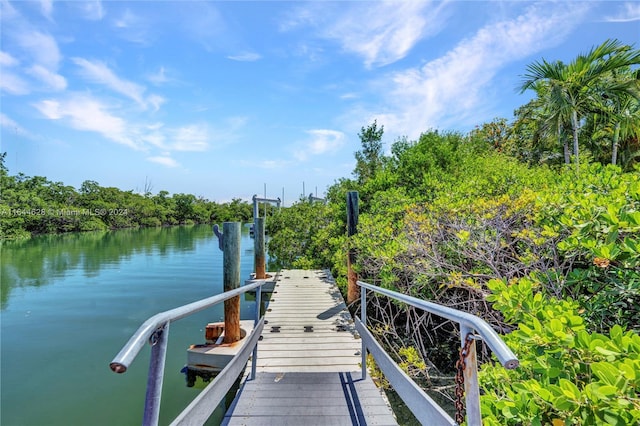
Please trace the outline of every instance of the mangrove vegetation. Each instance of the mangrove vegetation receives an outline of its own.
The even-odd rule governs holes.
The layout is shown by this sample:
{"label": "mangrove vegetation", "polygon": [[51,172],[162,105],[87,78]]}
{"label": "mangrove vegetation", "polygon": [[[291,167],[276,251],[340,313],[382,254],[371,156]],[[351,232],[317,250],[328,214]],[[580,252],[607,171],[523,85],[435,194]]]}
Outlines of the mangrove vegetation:
{"label": "mangrove vegetation", "polygon": [[[517,370],[504,370],[481,344],[482,411],[486,425],[630,425],[640,423],[640,73],[640,51],[613,41],[608,41],[568,63],[541,61],[528,66],[521,90],[533,90],[536,97],[515,112],[514,120],[496,119],[465,134],[427,130],[416,140],[402,138],[393,142],[388,151],[383,150],[384,127],[376,122],[362,128],[353,177],[341,179],[328,189],[327,204],[297,203],[268,221],[270,255],[276,258],[277,266],[296,268],[330,268],[344,290],[346,283],[346,252],[353,247],[357,253],[357,272],[361,280],[479,315],[499,331],[521,361]],[[453,387],[442,380],[451,376],[459,344],[456,327],[410,307],[371,297],[369,322],[387,348],[421,385],[450,399]],[[357,235],[346,240],[346,194],[358,190],[360,213]]]}

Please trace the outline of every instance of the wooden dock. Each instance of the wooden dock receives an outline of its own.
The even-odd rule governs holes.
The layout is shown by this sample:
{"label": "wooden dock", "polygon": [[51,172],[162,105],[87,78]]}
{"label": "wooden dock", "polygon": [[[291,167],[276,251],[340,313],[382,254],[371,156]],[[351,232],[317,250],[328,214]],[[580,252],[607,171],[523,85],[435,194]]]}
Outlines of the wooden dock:
{"label": "wooden dock", "polygon": [[276,285],[268,303],[262,339],[258,344],[257,375],[255,380],[247,380],[247,373],[234,401],[225,416],[222,425],[398,425],[382,391],[376,387],[370,377],[361,379],[361,342],[341,294],[330,274],[325,271],[283,270],[276,279]]}

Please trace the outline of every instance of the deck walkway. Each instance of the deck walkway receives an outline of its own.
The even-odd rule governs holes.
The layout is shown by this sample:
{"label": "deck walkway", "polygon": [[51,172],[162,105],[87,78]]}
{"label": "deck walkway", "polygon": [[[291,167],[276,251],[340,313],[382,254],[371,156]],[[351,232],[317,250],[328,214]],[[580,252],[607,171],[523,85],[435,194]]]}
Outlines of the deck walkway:
{"label": "deck walkway", "polygon": [[262,339],[258,344],[257,375],[255,380],[245,380],[224,418],[223,425],[398,425],[386,399],[370,378],[360,379],[361,345],[353,321],[339,290],[329,273],[324,271],[284,270],[279,275],[267,308]]}

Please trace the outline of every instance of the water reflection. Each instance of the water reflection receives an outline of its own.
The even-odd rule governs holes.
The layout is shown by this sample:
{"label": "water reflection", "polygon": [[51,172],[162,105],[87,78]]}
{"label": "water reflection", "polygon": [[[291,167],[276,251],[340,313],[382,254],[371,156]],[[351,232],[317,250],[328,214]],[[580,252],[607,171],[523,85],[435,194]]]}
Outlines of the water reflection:
{"label": "water reflection", "polygon": [[[200,241],[216,238],[210,225],[163,228],[130,229],[114,231],[77,233],[62,235],[45,235],[22,241],[12,241],[1,243],[0,258],[1,308],[4,309],[14,288],[31,286],[38,287],[50,284],[70,270],[81,270],[86,278],[96,277],[104,267],[116,267],[123,261],[129,260],[132,255],[143,254],[164,257],[176,252],[193,252]],[[248,230],[243,226],[243,233],[247,234]]]}
{"label": "water reflection", "polygon": [[[0,338],[0,378],[4,391],[0,393],[0,409],[3,425],[35,425],[62,426],[91,424],[101,426],[140,424],[150,349],[146,346],[126,374],[117,376],[108,367],[110,361],[138,327],[154,314],[222,292],[222,255],[210,226],[177,227],[37,237],[29,241],[6,243],[1,247],[2,316]],[[221,304],[172,324],[166,363],[160,424],[168,424],[196,396],[200,389],[188,388],[180,371],[186,361],[186,347],[203,341],[205,324],[221,320],[223,312]],[[252,243],[243,227],[241,270],[241,279],[248,278],[252,268]],[[241,319],[252,319],[256,303],[242,300]],[[25,374],[36,375],[38,380],[25,380]]]}

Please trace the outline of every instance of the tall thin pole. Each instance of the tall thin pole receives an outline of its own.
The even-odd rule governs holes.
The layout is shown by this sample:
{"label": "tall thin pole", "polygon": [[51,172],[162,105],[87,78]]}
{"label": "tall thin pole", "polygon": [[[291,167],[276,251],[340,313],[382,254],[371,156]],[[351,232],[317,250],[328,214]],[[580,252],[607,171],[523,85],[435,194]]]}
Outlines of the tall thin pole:
{"label": "tall thin pole", "polygon": [[360,290],[356,283],[358,278],[356,273],[353,269],[353,265],[356,261],[356,252],[351,243],[351,237],[357,233],[357,228],[359,212],[358,205],[358,191],[350,191],[347,195],[347,228],[349,247],[347,257],[347,276],[348,280],[347,297],[347,303],[351,303],[358,299],[360,295]]}
{"label": "tall thin pole", "polygon": [[255,218],[254,227],[254,257],[255,279],[262,279],[266,278],[265,255],[265,218]]}

